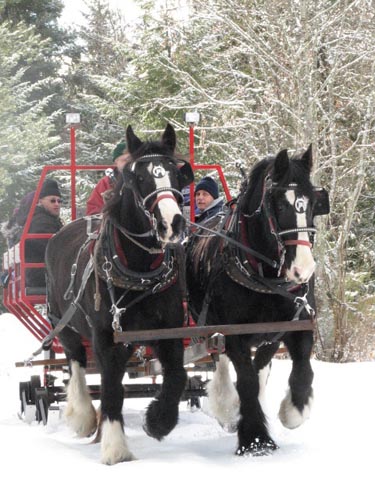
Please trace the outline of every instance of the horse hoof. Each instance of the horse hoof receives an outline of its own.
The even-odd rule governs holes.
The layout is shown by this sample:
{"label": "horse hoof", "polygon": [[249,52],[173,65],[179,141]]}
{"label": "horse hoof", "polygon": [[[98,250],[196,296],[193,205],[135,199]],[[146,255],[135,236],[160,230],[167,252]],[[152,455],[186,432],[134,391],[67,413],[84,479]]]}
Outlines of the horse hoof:
{"label": "horse hoof", "polygon": [[313,392],[311,389],[311,394],[308,399],[307,404],[306,403],[301,411],[293,404],[290,389],[282,402],[280,408],[278,416],[283,426],[289,429],[294,429],[298,427],[304,423],[310,416],[312,406],[313,402]]}
{"label": "horse hoof", "polygon": [[170,429],[163,428],[155,425],[150,426],[147,420],[147,416],[146,416],[143,423],[142,427],[145,432],[148,436],[153,438],[161,442],[168,433],[169,435]]}
{"label": "horse hoof", "polygon": [[152,432],[149,428],[146,421],[145,420],[142,426],[143,429],[148,436],[158,440],[158,441],[162,441],[164,437],[165,436],[160,433],[156,433],[155,431]]}
{"label": "horse hoof", "polygon": [[257,437],[247,446],[239,446],[236,452],[236,456],[245,456],[250,455],[255,457],[271,455],[273,452],[279,448],[277,444],[270,438],[261,438]]}
{"label": "horse hoof", "polygon": [[65,411],[65,418],[68,426],[76,433],[78,437],[83,438],[92,436],[96,432],[97,428],[97,423],[96,412],[92,404],[89,408],[88,411],[84,412],[76,411],[73,407],[68,405]]}
{"label": "horse hoof", "polygon": [[127,440],[124,433],[121,422],[105,420],[102,426],[101,455],[101,463],[108,465],[112,465],[123,462],[135,460],[134,456],[128,447]]}
{"label": "horse hoof", "polygon": [[147,435],[160,441],[172,431],[176,425],[178,420],[178,407],[169,410],[169,413],[166,413],[164,409],[162,409],[158,400],[153,400],[150,404],[147,410],[144,420],[143,424],[143,428]]}
{"label": "horse hoof", "polygon": [[221,426],[225,432],[230,433],[232,434],[237,432],[238,428],[238,426],[237,422],[230,422],[226,423],[220,424]]}
{"label": "horse hoof", "polygon": [[101,458],[101,463],[105,465],[114,465],[118,463],[127,462],[131,461],[136,460],[136,458],[131,451],[126,451],[125,453],[121,454],[111,455],[103,454]]}

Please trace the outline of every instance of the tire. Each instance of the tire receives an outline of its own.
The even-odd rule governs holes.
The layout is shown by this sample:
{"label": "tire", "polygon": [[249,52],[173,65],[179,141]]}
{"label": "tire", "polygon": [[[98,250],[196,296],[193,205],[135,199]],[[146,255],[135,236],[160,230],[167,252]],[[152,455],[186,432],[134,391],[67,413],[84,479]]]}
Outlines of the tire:
{"label": "tire", "polygon": [[30,383],[30,397],[29,397],[31,405],[32,404],[36,404],[36,396],[35,393],[37,388],[38,390],[41,386],[41,381],[40,376],[31,376]]}
{"label": "tire", "polygon": [[44,425],[46,425],[48,420],[48,410],[49,406],[48,395],[48,390],[45,388],[35,388],[36,408],[36,419],[38,423],[43,422]]}

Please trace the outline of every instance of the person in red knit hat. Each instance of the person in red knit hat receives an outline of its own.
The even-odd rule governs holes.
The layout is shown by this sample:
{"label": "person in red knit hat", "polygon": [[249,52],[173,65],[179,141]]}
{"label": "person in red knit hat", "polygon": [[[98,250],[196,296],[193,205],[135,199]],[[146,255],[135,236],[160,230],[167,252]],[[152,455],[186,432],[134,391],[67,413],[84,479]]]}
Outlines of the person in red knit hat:
{"label": "person in red knit hat", "polygon": [[104,205],[104,197],[106,193],[113,188],[118,178],[130,156],[129,152],[127,150],[127,146],[125,141],[121,141],[116,147],[113,152],[113,161],[115,166],[113,170],[110,171],[97,183],[86,204],[86,215],[93,215],[101,213]]}

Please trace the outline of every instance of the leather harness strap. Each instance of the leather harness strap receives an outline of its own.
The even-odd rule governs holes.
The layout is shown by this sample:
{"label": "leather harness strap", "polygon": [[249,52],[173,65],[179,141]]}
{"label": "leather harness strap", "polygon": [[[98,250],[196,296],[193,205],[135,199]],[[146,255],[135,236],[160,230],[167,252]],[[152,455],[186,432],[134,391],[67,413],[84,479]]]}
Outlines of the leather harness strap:
{"label": "leather harness strap", "polygon": [[299,245],[303,246],[307,246],[312,249],[312,245],[310,241],[302,240],[285,240],[284,243],[285,246],[297,246]]}

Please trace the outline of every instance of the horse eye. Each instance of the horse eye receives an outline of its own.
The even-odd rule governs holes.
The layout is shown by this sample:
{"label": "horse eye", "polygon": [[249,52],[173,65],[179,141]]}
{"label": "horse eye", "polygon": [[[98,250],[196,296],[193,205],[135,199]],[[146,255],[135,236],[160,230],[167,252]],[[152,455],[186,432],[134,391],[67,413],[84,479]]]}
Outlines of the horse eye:
{"label": "horse eye", "polygon": [[143,176],[139,175],[137,177],[137,181],[141,183],[145,180],[144,179]]}
{"label": "horse eye", "polygon": [[287,204],[282,200],[277,200],[275,204],[277,212],[284,212],[286,210],[287,206]]}

